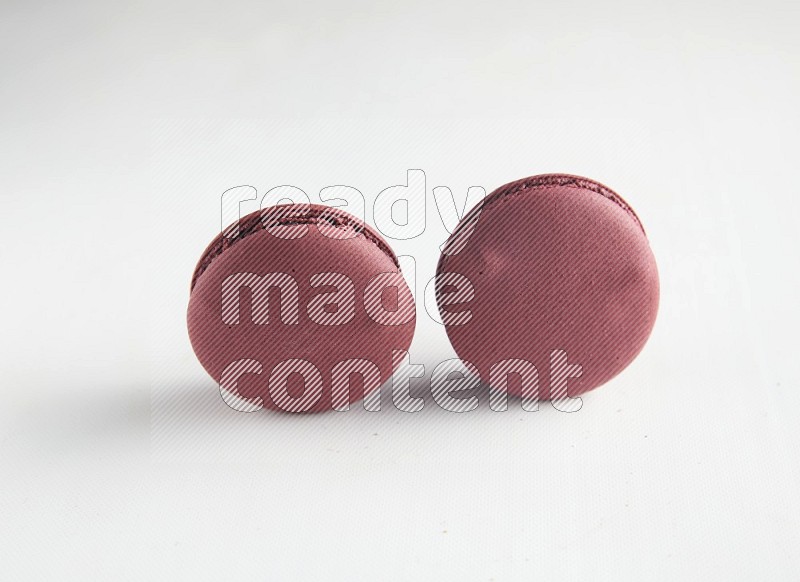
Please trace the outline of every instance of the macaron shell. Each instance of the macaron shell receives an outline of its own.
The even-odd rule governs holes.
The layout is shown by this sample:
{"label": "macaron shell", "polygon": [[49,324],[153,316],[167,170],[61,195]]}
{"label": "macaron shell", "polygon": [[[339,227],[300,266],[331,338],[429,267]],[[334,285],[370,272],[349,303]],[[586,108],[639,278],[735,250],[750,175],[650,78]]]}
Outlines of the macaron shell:
{"label": "macaron shell", "polygon": [[[629,207],[569,180],[545,182],[525,189],[500,187],[508,193],[500,196],[489,195],[467,243],[458,254],[442,256],[438,272],[457,272],[467,277],[474,287],[474,297],[468,304],[472,319],[462,325],[446,325],[448,335],[458,356],[473,363],[487,382],[493,365],[508,358],[524,359],[534,364],[539,372],[539,398],[549,399],[550,355],[555,350],[565,350],[569,363],[582,365],[582,376],[568,379],[568,395],[574,396],[600,386],[621,372],[641,351],[654,325],[658,306],[659,286],[656,264],[644,232]],[[519,393],[519,385],[509,383],[509,393]]]}
{"label": "macaron shell", "polygon": [[[278,364],[290,359],[303,359],[313,364],[321,373],[323,380],[323,395],[308,412],[331,410],[331,371],[338,362],[351,359],[366,359],[377,364],[383,383],[393,372],[392,350],[407,350],[412,340],[415,324],[414,318],[402,325],[381,325],[369,317],[363,301],[363,292],[370,280],[380,273],[399,273],[395,258],[361,233],[351,238],[340,240],[322,234],[318,225],[310,221],[303,237],[293,239],[281,238],[263,227],[248,234],[229,246],[199,269],[190,298],[187,316],[190,340],[198,359],[211,376],[219,383],[226,367],[236,360],[251,359],[263,364],[263,373],[242,375],[237,387],[240,397],[247,398],[261,397],[265,408],[277,409],[270,395],[268,381],[270,373]],[[224,281],[235,273],[252,273],[263,276],[269,273],[287,273],[298,283],[298,323],[289,325],[282,320],[283,297],[274,290],[269,294],[269,322],[265,324],[252,321],[252,293],[240,293],[240,322],[234,326],[224,322],[222,316],[222,290]],[[349,322],[339,325],[322,325],[310,318],[307,307],[314,297],[331,289],[311,286],[310,278],[317,273],[342,273],[351,279],[355,290],[355,315]],[[349,402],[354,402],[364,397],[358,380],[351,387]],[[297,375],[289,380],[289,391],[302,390],[303,384]],[[245,225],[253,218],[251,214],[240,222]]]}

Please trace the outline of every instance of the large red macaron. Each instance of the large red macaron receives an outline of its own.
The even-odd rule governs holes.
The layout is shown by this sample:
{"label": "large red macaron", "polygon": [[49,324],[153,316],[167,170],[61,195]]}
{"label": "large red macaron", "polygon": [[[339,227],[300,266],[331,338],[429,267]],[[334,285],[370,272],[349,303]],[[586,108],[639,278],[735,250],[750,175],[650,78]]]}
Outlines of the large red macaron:
{"label": "large red macaron", "polygon": [[498,188],[464,217],[446,244],[438,267],[437,297],[449,339],[460,358],[474,364],[484,381],[496,388],[499,384],[514,396],[525,393],[523,374],[511,374],[524,362],[533,372],[525,378],[538,384],[538,399],[573,397],[604,384],[628,366],[644,346],[654,325],[659,301],[659,282],[655,260],[640,220],[628,204],[608,187],[586,178],[561,174],[548,174],[521,179]]}
{"label": "large red macaron", "polygon": [[249,411],[264,408],[298,412],[344,409],[390,378],[394,368],[393,352],[408,350],[415,328],[414,300],[402,277],[395,255],[377,232],[349,214],[333,208],[309,204],[276,206],[248,215],[216,237],[203,254],[194,272],[187,319],[190,341],[201,364],[220,385],[223,398],[236,409]]}

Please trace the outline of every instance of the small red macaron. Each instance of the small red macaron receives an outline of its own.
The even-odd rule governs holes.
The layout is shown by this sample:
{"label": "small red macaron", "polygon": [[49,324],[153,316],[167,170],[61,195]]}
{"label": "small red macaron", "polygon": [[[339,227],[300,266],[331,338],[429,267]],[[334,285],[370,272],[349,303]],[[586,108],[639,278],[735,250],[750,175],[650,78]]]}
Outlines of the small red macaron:
{"label": "small red macaron", "polygon": [[[655,322],[659,299],[659,282],[656,263],[640,220],[628,204],[611,189],[590,179],[564,174],[546,174],[519,180],[497,188],[465,216],[446,243],[437,270],[437,299],[449,338],[458,356],[474,365],[484,382],[518,396],[525,394],[524,380],[536,382],[539,400],[573,397],[606,383],[627,367],[645,345]],[[523,371],[523,364],[530,374],[508,374]]]}
{"label": "small red macaron", "polygon": [[401,275],[396,256],[376,231],[342,210],[317,205],[293,204],[276,206],[247,215],[218,235],[204,252],[193,274],[187,319],[190,341],[201,364],[219,385],[224,401],[238,410],[249,411],[264,408],[294,412],[316,412],[335,408],[342,411],[390,378],[395,366],[394,353],[408,350],[415,328],[415,313],[412,295]]}

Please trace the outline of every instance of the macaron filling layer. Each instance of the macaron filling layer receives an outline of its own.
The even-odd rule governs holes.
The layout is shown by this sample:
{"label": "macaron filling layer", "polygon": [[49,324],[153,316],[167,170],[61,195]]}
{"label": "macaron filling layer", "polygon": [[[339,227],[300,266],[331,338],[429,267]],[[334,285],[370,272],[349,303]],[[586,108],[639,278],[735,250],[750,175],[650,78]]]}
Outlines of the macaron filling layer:
{"label": "macaron filling layer", "polygon": [[239,220],[238,231],[234,236],[224,234],[232,227],[227,228],[214,239],[205,250],[196,267],[191,282],[190,290],[193,290],[198,279],[211,263],[225,251],[254,233],[275,227],[306,225],[318,225],[323,222],[335,228],[348,229],[364,237],[383,251],[399,269],[399,264],[395,254],[380,236],[370,226],[335,208],[313,204],[311,205],[287,205],[270,207],[247,215]]}

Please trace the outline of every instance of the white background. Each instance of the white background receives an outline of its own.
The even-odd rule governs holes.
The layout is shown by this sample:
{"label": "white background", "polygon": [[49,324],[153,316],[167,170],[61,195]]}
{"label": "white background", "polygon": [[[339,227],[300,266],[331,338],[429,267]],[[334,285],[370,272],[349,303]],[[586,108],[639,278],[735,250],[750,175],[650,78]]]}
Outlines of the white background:
{"label": "white background", "polygon": [[[454,2],[354,3],[34,3],[6,0],[0,9],[0,127],[2,322],[0,341],[0,580],[453,580],[800,579],[800,442],[798,346],[798,188],[800,73],[800,6],[792,2],[617,2],[491,3],[478,8]],[[544,404],[540,411],[445,413],[429,398],[422,413],[352,411],[311,416],[237,413],[226,407],[191,351],[184,325],[190,278],[198,256],[220,228],[219,195],[232,186],[298,185],[314,200],[324,185],[356,186],[370,202],[382,188],[402,183],[412,167],[426,171],[429,202],[425,237],[392,245],[417,260],[419,282],[431,277],[445,232],[429,194],[434,186],[449,186],[461,203],[469,186],[493,187],[544,171],[578,173],[604,182],[630,201],[646,227],[660,270],[663,300],[654,333],[642,354],[620,377],[585,397],[581,411],[565,415]],[[426,371],[454,354],[441,327],[429,320],[418,302],[418,330],[410,352]]]}

